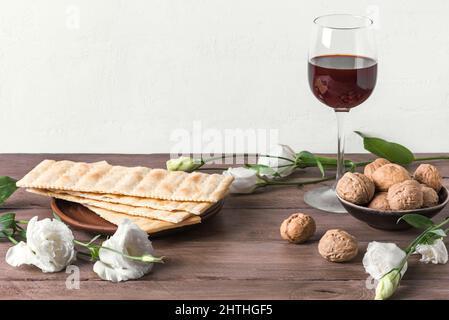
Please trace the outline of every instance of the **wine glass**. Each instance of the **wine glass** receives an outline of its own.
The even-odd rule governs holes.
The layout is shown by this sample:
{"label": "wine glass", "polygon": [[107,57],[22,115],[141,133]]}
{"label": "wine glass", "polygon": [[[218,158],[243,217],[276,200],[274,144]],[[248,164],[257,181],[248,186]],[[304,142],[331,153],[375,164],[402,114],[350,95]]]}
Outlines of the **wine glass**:
{"label": "wine glass", "polygon": [[325,105],[334,109],[337,118],[338,136],[337,170],[335,184],[331,187],[322,187],[311,190],[305,194],[304,199],[307,204],[318,209],[330,212],[346,212],[337,199],[334,187],[345,171],[344,156],[344,122],[350,110],[364,102],[371,94],[375,86],[377,77],[377,55],[372,26],[374,21],[367,17],[348,14],[331,14],[318,17],[314,19],[315,31],[309,51],[308,66],[308,76],[310,88],[317,99]]}

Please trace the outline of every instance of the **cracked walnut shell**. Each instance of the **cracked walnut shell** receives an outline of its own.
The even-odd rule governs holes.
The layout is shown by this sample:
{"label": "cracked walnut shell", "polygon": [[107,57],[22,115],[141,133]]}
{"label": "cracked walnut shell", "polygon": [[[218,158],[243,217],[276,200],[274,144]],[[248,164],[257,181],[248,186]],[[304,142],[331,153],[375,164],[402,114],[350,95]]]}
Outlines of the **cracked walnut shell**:
{"label": "cracked walnut shell", "polygon": [[333,262],[343,262],[351,260],[357,255],[358,251],[358,243],[355,237],[343,230],[337,229],[331,229],[326,232],[321,239],[319,243],[318,248],[320,255],[327,260]]}
{"label": "cracked walnut shell", "polygon": [[379,158],[377,159],[365,166],[364,170],[364,174],[371,179],[372,179],[372,174],[379,168],[387,164],[391,164],[389,163],[391,162],[383,158]]}
{"label": "cracked walnut shell", "polygon": [[372,179],[376,187],[380,191],[387,191],[393,185],[411,179],[411,178],[407,170],[401,166],[396,164],[386,164],[377,169],[372,175]]}
{"label": "cracked walnut shell", "polygon": [[280,233],[282,238],[289,241],[289,242],[298,244],[307,241],[311,237],[312,237],[316,230],[316,225],[314,219],[308,215],[301,213],[295,213],[283,221],[280,228]]}
{"label": "cracked walnut shell", "polygon": [[396,184],[390,187],[387,197],[389,205],[392,210],[409,210],[414,209],[421,208],[423,204],[423,193],[420,185],[417,181],[413,180],[409,180]]}
{"label": "cracked walnut shell", "polygon": [[427,185],[427,186],[432,188],[437,192],[439,192],[442,186],[442,178],[438,170],[435,166],[428,164],[421,164],[416,170],[414,173],[414,179],[415,179],[421,183]]}
{"label": "cracked walnut shell", "polygon": [[338,182],[336,187],[336,191],[339,196],[345,200],[355,204],[362,205],[367,203],[371,200],[374,195],[375,189],[374,185],[371,179],[360,173],[356,173],[347,172],[343,176]]}

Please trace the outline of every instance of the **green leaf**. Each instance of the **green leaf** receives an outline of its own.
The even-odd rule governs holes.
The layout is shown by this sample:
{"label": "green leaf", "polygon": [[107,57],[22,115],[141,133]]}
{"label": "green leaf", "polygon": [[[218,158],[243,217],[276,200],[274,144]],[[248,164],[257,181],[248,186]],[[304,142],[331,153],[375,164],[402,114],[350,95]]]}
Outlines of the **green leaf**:
{"label": "green leaf", "polygon": [[298,158],[305,161],[316,162],[316,156],[312,153],[308,151],[301,151],[295,156]]}
{"label": "green leaf", "polygon": [[22,229],[21,228],[18,232],[18,235],[25,240],[26,240],[26,230]]}
{"label": "green leaf", "polygon": [[0,231],[7,229],[14,229],[16,225],[15,218],[15,213],[6,213],[0,216]]}
{"label": "green leaf", "polygon": [[301,151],[301,152],[297,154],[297,158],[306,163],[315,163],[319,169],[322,176],[323,178],[325,175],[325,170],[322,162],[320,158],[316,156],[312,153],[307,151]]}
{"label": "green leaf", "polygon": [[421,229],[426,229],[435,225],[434,224],[429,218],[418,214],[406,214],[404,215],[398,219],[397,223],[398,223],[402,220],[406,221],[407,223],[416,228]]}
{"label": "green leaf", "polygon": [[316,159],[316,163],[319,169],[322,176],[323,178],[325,175],[325,170],[323,166],[323,165],[318,158],[314,158]]}
{"label": "green leaf", "polygon": [[266,165],[258,164],[245,164],[245,167],[252,170],[257,171],[255,172],[259,175],[273,175],[274,177],[278,177],[279,175],[275,170],[270,167]]}
{"label": "green leaf", "polygon": [[447,235],[444,230],[440,229],[435,229],[428,232],[431,233],[432,233],[440,237],[446,237]]}
{"label": "green leaf", "polygon": [[92,261],[99,260],[99,255],[100,247],[94,246],[95,247],[90,246],[88,247],[91,257],[91,259]]}
{"label": "green leaf", "polygon": [[10,177],[6,176],[0,176],[0,204],[2,204],[17,190],[16,181],[16,180]]}
{"label": "green leaf", "polygon": [[14,233],[13,230],[9,229],[5,229],[0,231],[1,236],[5,238],[12,237]]}
{"label": "green leaf", "polygon": [[429,230],[417,244],[425,244],[430,245],[434,244],[435,241],[442,238],[441,236],[434,233],[430,231]]}
{"label": "green leaf", "polygon": [[363,138],[364,148],[368,151],[378,156],[386,159],[392,162],[405,165],[405,164],[409,164],[414,161],[415,158],[413,154],[409,149],[404,146],[397,143],[387,141],[379,138],[373,137],[369,137],[358,131],[354,132]]}

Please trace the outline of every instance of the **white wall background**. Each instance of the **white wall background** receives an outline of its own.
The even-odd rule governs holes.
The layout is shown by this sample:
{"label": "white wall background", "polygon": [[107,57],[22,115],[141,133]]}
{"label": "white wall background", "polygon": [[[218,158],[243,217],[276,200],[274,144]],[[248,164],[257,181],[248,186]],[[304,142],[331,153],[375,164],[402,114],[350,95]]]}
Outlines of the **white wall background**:
{"label": "white wall background", "polygon": [[[349,130],[358,129],[400,142],[417,152],[449,152],[449,26],[448,22],[449,0],[349,0],[343,1],[249,0],[0,0],[0,152],[112,152],[135,153],[170,152],[170,134],[177,128],[191,129],[193,121],[201,119],[203,128],[278,128],[281,140],[298,150],[303,149],[318,152],[333,152],[335,148],[335,120],[332,110],[321,105],[312,95],[308,86],[306,72],[307,52],[313,16],[335,12],[346,12],[375,15],[378,23],[379,63],[378,85],[371,98],[363,105],[351,112]],[[362,151],[361,140],[351,133],[348,137],[347,150],[353,152]]]}

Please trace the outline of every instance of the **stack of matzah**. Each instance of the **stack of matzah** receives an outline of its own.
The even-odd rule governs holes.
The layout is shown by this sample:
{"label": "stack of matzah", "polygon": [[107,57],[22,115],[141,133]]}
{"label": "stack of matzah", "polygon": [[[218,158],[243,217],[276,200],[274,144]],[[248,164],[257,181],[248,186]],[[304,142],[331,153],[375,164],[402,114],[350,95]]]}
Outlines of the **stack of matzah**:
{"label": "stack of matzah", "polygon": [[141,167],[133,167],[113,166],[104,161],[92,163],[65,161],[44,160],[33,169],[17,183],[17,187],[22,187],[33,193],[61,199],[82,204],[109,222],[117,224],[125,218],[131,219],[144,230],[150,233],[201,222],[201,215],[215,203],[222,199],[227,192],[233,178],[219,174],[191,173]]}

